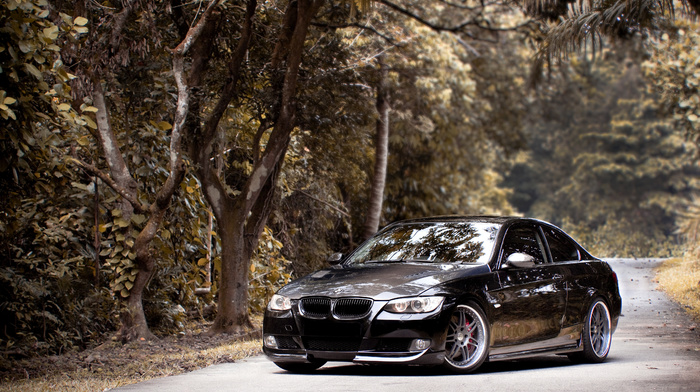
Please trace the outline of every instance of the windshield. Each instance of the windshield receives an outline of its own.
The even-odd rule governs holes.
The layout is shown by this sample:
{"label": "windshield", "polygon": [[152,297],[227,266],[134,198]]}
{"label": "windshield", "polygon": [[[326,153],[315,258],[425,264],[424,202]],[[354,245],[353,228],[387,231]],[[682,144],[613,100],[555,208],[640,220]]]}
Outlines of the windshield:
{"label": "windshield", "polygon": [[453,263],[465,263],[484,264],[488,263],[500,225],[486,222],[449,222],[445,223],[413,223],[398,225],[379,233],[366,242],[348,258],[347,264],[398,262]]}

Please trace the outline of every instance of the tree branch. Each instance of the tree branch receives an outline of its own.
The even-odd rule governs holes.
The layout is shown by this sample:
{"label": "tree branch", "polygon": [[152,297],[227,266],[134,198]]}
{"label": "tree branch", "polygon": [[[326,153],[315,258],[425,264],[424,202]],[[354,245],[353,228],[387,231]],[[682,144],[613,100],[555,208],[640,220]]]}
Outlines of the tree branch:
{"label": "tree branch", "polygon": [[99,178],[122,197],[130,203],[137,212],[144,213],[148,211],[150,206],[141,203],[136,196],[131,194],[128,190],[122,187],[110,176],[93,165],[74,157],[67,157],[68,161],[75,164],[87,172]]}
{"label": "tree branch", "polygon": [[445,26],[431,22],[417,14],[387,0],[377,0],[378,2],[399,13],[412,19],[437,32],[448,32],[455,33],[460,32],[468,36],[473,39],[479,39],[463,29],[469,26],[473,26],[479,29],[492,32],[497,32],[516,31],[530,24],[531,20],[516,26],[504,28],[494,27],[480,23],[477,19],[471,19],[454,26]]}
{"label": "tree branch", "polygon": [[312,22],[312,26],[324,28],[335,29],[340,29],[352,27],[358,28],[363,30],[367,30],[383,39],[392,45],[398,47],[402,46],[400,43],[396,42],[393,38],[382,33],[373,27],[361,24],[357,22],[342,24],[332,24],[316,22]]}
{"label": "tree branch", "polygon": [[349,218],[351,217],[349,213],[343,211],[329,203],[314,196],[306,192],[301,190],[297,190],[297,192],[309,198],[325,205],[335,211]]}
{"label": "tree branch", "polygon": [[246,56],[252,36],[253,26],[253,20],[257,6],[257,0],[248,0],[244,25],[240,38],[229,65],[229,70],[228,81],[222,90],[219,99],[214,108],[205,121],[204,130],[202,137],[202,147],[206,149],[211,145],[218,125],[225,112],[236,93],[236,88],[240,79],[241,70],[241,66]]}

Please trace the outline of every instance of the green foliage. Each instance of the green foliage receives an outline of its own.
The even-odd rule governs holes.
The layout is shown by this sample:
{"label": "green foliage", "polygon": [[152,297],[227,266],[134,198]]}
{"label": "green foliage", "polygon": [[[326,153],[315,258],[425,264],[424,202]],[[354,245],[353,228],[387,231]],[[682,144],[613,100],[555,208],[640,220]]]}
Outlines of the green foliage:
{"label": "green foliage", "polygon": [[[0,343],[9,350],[32,351],[39,353],[52,353],[75,346],[83,347],[113,327],[107,293],[93,286],[95,273],[94,252],[90,245],[92,212],[90,207],[92,199],[90,194],[76,184],[82,180],[81,174],[68,170],[59,153],[69,147],[56,133],[41,128],[34,135],[37,144],[22,158],[26,166],[9,166],[20,174],[15,180],[3,177],[6,194],[0,204],[0,210],[3,217],[0,227],[0,309],[3,334]],[[105,319],[103,323],[94,324],[94,318]],[[42,150],[37,146],[52,146]]]}
{"label": "green foliage", "polygon": [[[285,245],[284,251],[297,277],[325,266],[325,259],[335,251],[348,252],[354,248],[365,213],[374,151],[372,141],[375,130],[375,85],[377,77],[376,54],[383,53],[390,72],[391,103],[389,169],[384,207],[384,223],[403,218],[433,214],[511,212],[506,191],[499,187],[499,171],[510,154],[522,146],[520,118],[526,109],[523,97],[528,51],[505,40],[502,45],[466,43],[453,35],[436,32],[398,14],[388,11],[367,16],[382,36],[357,28],[324,32],[319,42],[312,31],[313,48],[323,45],[324,51],[315,50],[305,54],[305,70],[300,90],[300,132],[293,138],[282,177],[283,193],[279,213],[272,215],[270,224]],[[413,2],[430,16],[452,22],[442,4]],[[517,20],[517,16],[494,13],[488,15],[496,23]],[[344,23],[348,14],[334,7],[336,19],[328,20],[329,24]],[[398,45],[394,48],[382,37],[388,37]]]}
{"label": "green foliage", "polygon": [[[511,209],[502,189],[498,187],[500,171],[509,156],[523,146],[521,118],[526,108],[525,63],[529,53],[505,42],[499,45],[477,44],[469,50],[452,36],[433,32],[428,28],[414,27],[409,48],[415,57],[406,56],[406,51],[398,51],[388,61],[393,63],[392,104],[389,171],[387,183],[386,217],[389,221],[419,216],[449,214],[510,213]],[[479,51],[479,56],[475,58],[472,51]]]}
{"label": "green foliage", "polygon": [[69,81],[74,77],[66,71],[60,57],[61,43],[73,40],[86,31],[84,20],[61,14],[56,18],[49,18],[48,4],[45,0],[23,1],[10,0],[0,4],[3,25],[0,29],[0,117],[0,187],[4,194],[0,204],[0,326],[3,332],[0,342],[4,351],[47,354],[88,344],[113,327],[107,292],[93,286],[94,275],[93,252],[89,244],[91,213],[89,208],[91,197],[85,190],[72,185],[83,180],[82,174],[69,169],[63,159],[70,146],[70,141],[78,126],[87,122],[71,108]]}
{"label": "green foliage", "polygon": [[688,201],[691,194],[697,190],[698,171],[693,163],[694,147],[684,141],[660,113],[653,96],[646,93],[640,70],[628,56],[633,55],[628,51],[621,54],[608,53],[607,59],[594,62],[574,61],[568,70],[563,88],[552,91],[542,102],[541,112],[533,120],[531,139],[532,152],[525,161],[516,167],[506,184],[515,188],[513,202],[522,212],[558,223],[581,239],[582,243],[601,256],[667,256],[676,251],[678,240],[675,236],[677,213]]}
{"label": "green foliage", "polygon": [[249,290],[249,307],[252,312],[257,313],[262,313],[273,294],[282,286],[291,280],[291,275],[288,271],[289,261],[285,259],[281,252],[283,247],[282,243],[275,238],[270,228],[266,227],[265,228],[259,242],[257,250],[251,261],[249,279],[250,283]]}
{"label": "green foliage", "polygon": [[[90,22],[84,17],[73,18],[48,7],[47,1],[2,1],[3,27],[0,31],[0,87],[2,98],[0,109],[0,185],[6,196],[0,202],[0,277],[2,284],[0,291],[1,328],[4,332],[0,342],[7,352],[30,353],[54,353],[73,347],[82,347],[100,340],[116,327],[119,299],[128,296],[136,272],[131,249],[138,229],[145,225],[145,216],[136,214],[125,220],[115,202],[118,196],[103,183],[66,164],[64,156],[75,155],[89,162],[101,163],[91,129],[96,127],[92,117],[97,110],[90,101],[72,102],[69,82],[75,77],[67,72],[60,56],[62,50],[80,44]],[[152,251],[160,256],[163,272],[153,277],[152,289],[145,307],[157,330],[166,333],[183,328],[179,306],[200,306],[200,299],[194,295],[194,286],[203,281],[203,274],[196,266],[202,240],[207,233],[207,214],[195,179],[190,176]],[[114,112],[118,136],[127,147],[125,154],[143,188],[144,201],[167,176],[167,153],[169,141],[168,98],[172,88],[158,61],[145,66],[137,66],[115,76],[122,99]],[[99,249],[94,247],[95,229],[100,237]],[[137,78],[148,83],[135,83]]]}
{"label": "green foliage", "polygon": [[662,99],[662,107],[673,114],[675,123],[678,128],[686,132],[687,136],[697,144],[700,144],[700,69],[697,65],[697,60],[700,55],[700,36],[697,22],[679,20],[673,25],[674,29],[657,37],[651,37],[651,41],[649,46],[652,56],[643,64],[645,75],[659,93]]}

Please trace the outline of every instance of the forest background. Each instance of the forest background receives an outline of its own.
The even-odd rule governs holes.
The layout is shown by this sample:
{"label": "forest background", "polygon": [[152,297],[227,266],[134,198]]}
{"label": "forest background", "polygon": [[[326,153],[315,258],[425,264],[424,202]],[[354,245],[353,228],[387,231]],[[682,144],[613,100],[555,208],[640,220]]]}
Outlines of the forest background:
{"label": "forest background", "polygon": [[[123,342],[180,334],[193,321],[208,325],[208,333],[246,334],[253,326],[250,315],[260,314],[273,292],[289,280],[324,266],[329,254],[348,251],[387,222],[428,215],[479,214],[525,215],[547,220],[564,228],[598,257],[684,257],[698,270],[696,236],[700,219],[698,148],[700,121],[698,25],[690,18],[674,18],[674,8],[693,15],[692,5],[662,3],[631,14],[619,8],[616,19],[593,5],[567,8],[569,2],[451,1],[209,1],[151,0],[91,1],[2,0],[0,36],[0,347],[3,369],[20,357],[55,354],[92,347],[111,338]],[[574,23],[580,35],[565,35],[566,23]],[[575,23],[597,13],[601,23]]]}

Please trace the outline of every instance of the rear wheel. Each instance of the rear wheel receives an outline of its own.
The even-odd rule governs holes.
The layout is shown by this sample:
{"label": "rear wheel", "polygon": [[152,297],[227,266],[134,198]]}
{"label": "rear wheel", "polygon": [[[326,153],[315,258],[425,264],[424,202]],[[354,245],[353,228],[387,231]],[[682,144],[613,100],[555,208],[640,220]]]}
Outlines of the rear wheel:
{"label": "rear wheel", "polygon": [[485,361],[488,356],[489,328],[483,311],[476,305],[472,303],[468,303],[464,305],[458,305],[452,315],[447,330],[444,366],[451,371],[459,373],[468,373],[474,371]]}
{"label": "rear wheel", "polygon": [[323,366],[327,362],[320,360],[314,360],[308,363],[296,362],[275,362],[275,365],[287,371],[294,373],[307,373],[312,372]]}
{"label": "rear wheel", "polygon": [[569,355],[569,358],[575,361],[581,361],[598,363],[604,361],[608,355],[611,344],[612,332],[611,328],[610,313],[606,303],[601,299],[596,299],[589,309],[585,322],[582,334],[581,343],[583,347],[583,351]]}

